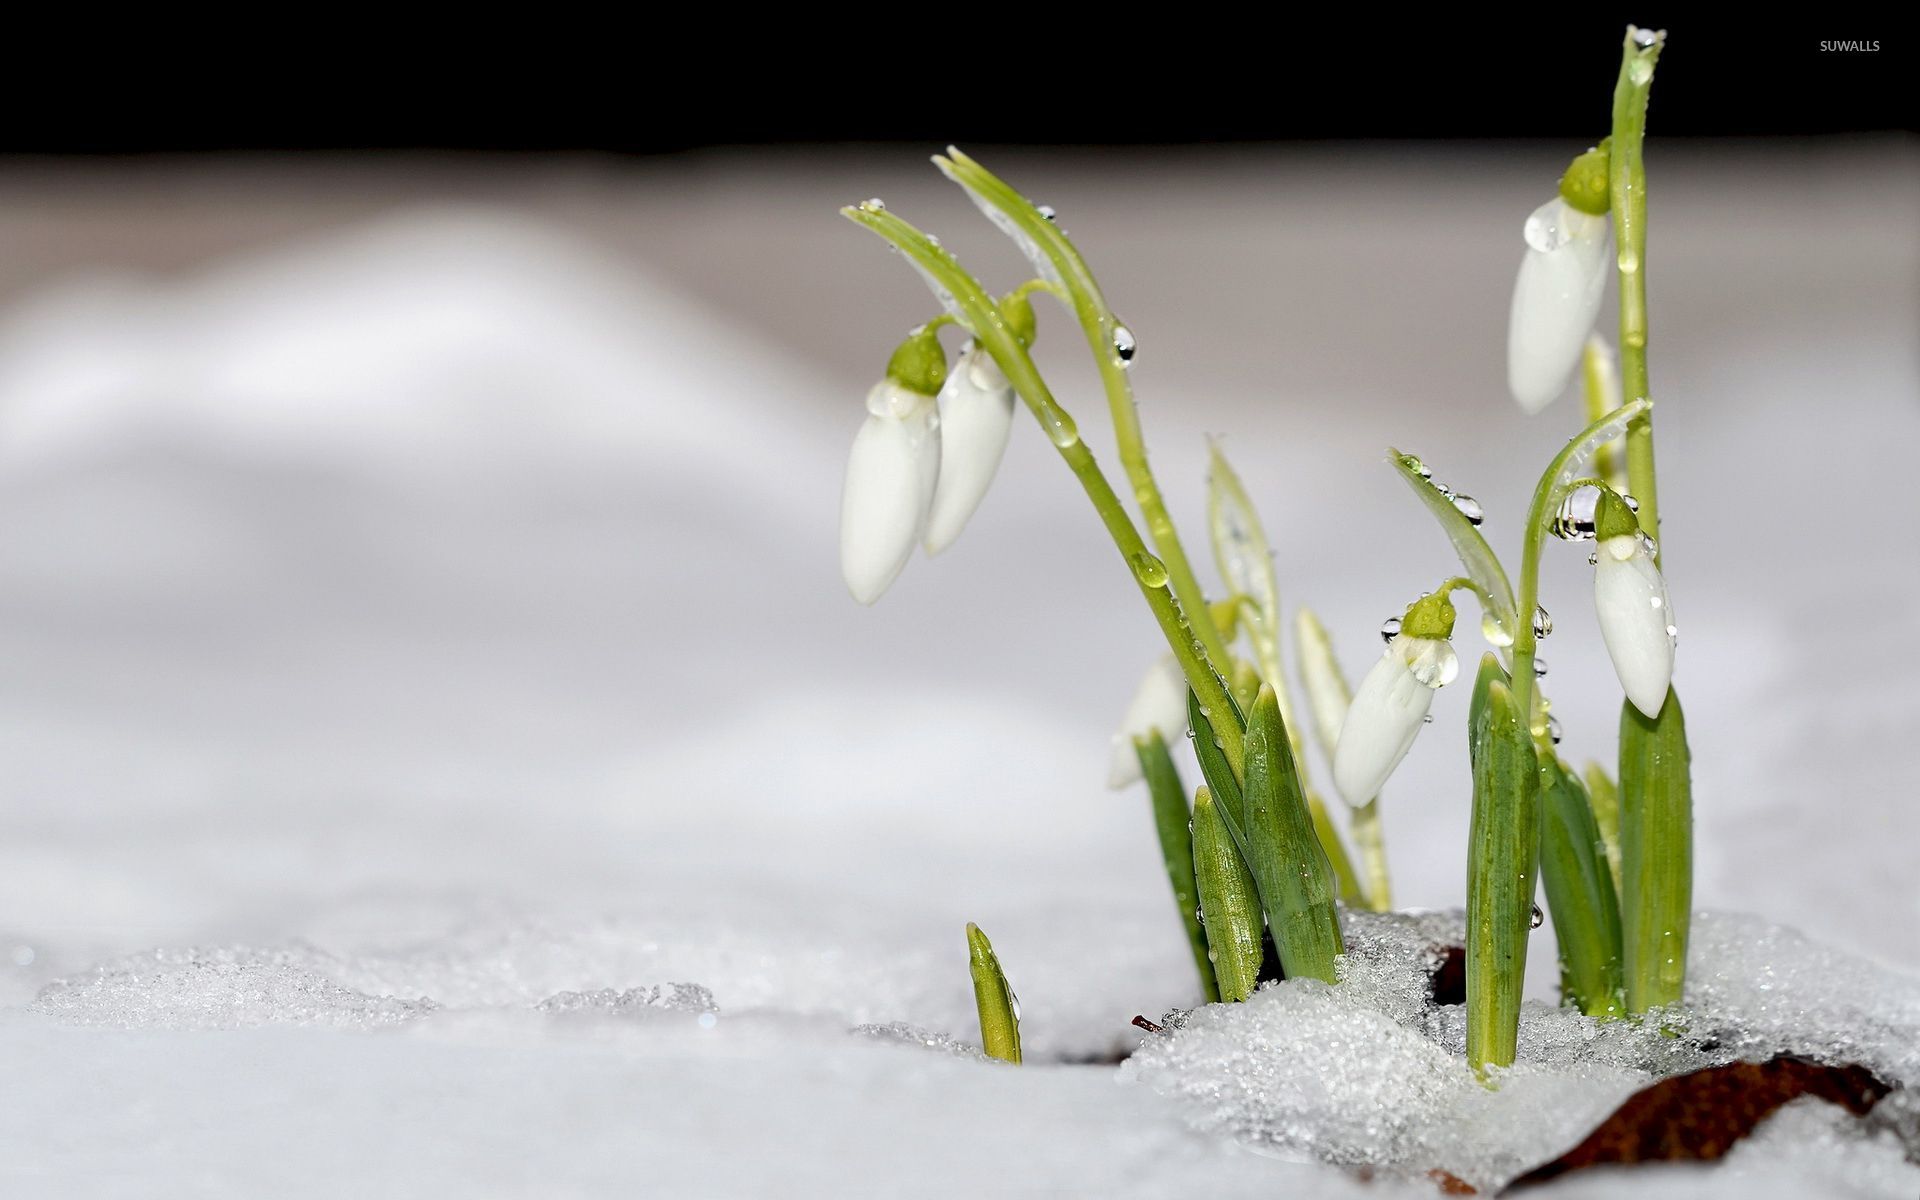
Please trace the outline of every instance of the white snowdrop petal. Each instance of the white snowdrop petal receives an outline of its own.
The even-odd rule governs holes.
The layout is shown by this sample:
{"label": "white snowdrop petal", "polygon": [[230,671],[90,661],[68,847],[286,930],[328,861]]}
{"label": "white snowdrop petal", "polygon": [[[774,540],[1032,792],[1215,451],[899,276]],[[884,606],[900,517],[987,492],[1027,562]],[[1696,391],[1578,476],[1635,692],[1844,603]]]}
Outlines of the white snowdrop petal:
{"label": "white snowdrop petal", "polygon": [[1607,218],[1578,212],[1557,197],[1533,216],[1533,220],[1555,224],[1562,240],[1551,249],[1528,248],[1516,278],[1509,324],[1509,385],[1516,402],[1529,413],[1537,412],[1564,392],[1576,368],[1599,311],[1608,274],[1610,233]]}
{"label": "white snowdrop petal", "polygon": [[872,605],[894,581],[910,557],[926,520],[939,463],[938,432],[930,397],[901,417],[872,411],[857,434],[849,458],[843,491],[841,526],[841,564],[844,579],[855,600]]}
{"label": "white snowdrop petal", "polygon": [[938,554],[954,542],[980,503],[999,468],[1012,428],[1015,404],[1014,391],[991,357],[969,342],[947,380],[940,397],[940,457],[937,482],[924,540],[928,554]]}
{"label": "white snowdrop petal", "polygon": [[1188,684],[1171,652],[1156,659],[1139,683],[1113,740],[1110,764],[1109,787],[1119,789],[1139,779],[1141,774],[1133,739],[1155,731],[1170,744],[1184,734],[1188,723]]}
{"label": "white snowdrop petal", "polygon": [[1668,631],[1673,618],[1664,580],[1657,566],[1633,538],[1610,538],[1610,542],[1632,542],[1636,552],[1623,559],[1610,552],[1598,555],[1595,568],[1595,604],[1603,639],[1625,693],[1636,708],[1650,718],[1658,715],[1668,692],[1674,661],[1674,640]]}
{"label": "white snowdrop petal", "polygon": [[1431,705],[1435,690],[1419,682],[1409,670],[1401,637],[1394,643],[1363,679],[1342,725],[1334,756],[1333,771],[1336,788],[1349,805],[1360,806],[1372,800],[1409,750]]}

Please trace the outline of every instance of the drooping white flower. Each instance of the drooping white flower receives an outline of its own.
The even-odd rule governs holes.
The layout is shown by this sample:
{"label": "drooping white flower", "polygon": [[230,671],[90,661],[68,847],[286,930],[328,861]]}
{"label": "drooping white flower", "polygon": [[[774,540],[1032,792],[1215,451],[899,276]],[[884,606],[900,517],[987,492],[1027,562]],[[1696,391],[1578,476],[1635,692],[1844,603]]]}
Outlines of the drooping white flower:
{"label": "drooping white flower", "polygon": [[1578,210],[1557,195],[1529,216],[1523,229],[1528,248],[1519,269],[1512,300],[1509,331],[1509,387],[1516,401],[1527,412],[1536,413],[1566,390],[1598,315],[1608,274],[1610,235],[1608,218]]}
{"label": "drooping white flower", "polygon": [[921,394],[889,378],[876,385],[866,398],[869,415],[856,436],[850,455],[843,490],[841,526],[841,567],[848,589],[861,604],[873,604],[900,574],[925,529],[936,490],[940,462],[940,419],[934,396]]}
{"label": "drooping white flower", "polygon": [[1373,800],[1412,745],[1430,709],[1435,691],[1455,679],[1459,662],[1449,640],[1456,614],[1444,589],[1413,603],[1402,620],[1401,629],[1363,680],[1343,720],[1333,758],[1334,785],[1349,805],[1359,807]]}
{"label": "drooping white flower", "polygon": [[1617,675],[1630,702],[1649,719],[1657,716],[1665,703],[1673,671],[1676,631],[1665,581],[1630,511],[1616,494],[1603,492],[1595,526],[1600,545],[1595,553],[1595,604],[1602,635]]}
{"label": "drooping white flower", "polygon": [[1014,389],[990,354],[970,340],[961,352],[940,394],[940,457],[937,486],[923,541],[928,554],[937,554],[952,544],[976,509],[998,470],[1011,430],[1015,405]]}
{"label": "drooping white flower", "polygon": [[1188,725],[1188,684],[1173,655],[1169,652],[1158,658],[1149,668],[1138,685],[1113,740],[1109,780],[1110,788],[1119,789],[1141,778],[1139,761],[1133,742],[1154,732],[1170,743],[1182,735]]}

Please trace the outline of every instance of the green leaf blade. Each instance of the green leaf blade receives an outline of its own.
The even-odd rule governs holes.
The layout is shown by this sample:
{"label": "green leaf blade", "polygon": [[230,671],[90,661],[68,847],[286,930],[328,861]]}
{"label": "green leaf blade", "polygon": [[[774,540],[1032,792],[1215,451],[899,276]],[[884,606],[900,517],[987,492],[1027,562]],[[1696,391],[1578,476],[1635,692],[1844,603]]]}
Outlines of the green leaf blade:
{"label": "green leaf blade", "polygon": [[1676,693],[1671,688],[1657,718],[1649,719],[1629,702],[1623,702],[1619,738],[1620,837],[1623,935],[1627,1008],[1635,1013],[1678,1002],[1683,995],[1691,918],[1692,862],[1692,815],[1689,753],[1684,716]]}
{"label": "green leaf blade", "polygon": [[983,1048],[989,1057],[1016,1064],[1022,1062],[1018,1004],[989,939],[977,925],[969,923],[966,928],[969,947],[969,964],[975,995]]}
{"label": "green leaf blade", "polygon": [[1520,710],[1506,680],[1489,676],[1484,663],[1469,722],[1472,733],[1473,804],[1469,836],[1466,967],[1468,1059],[1484,1080],[1488,1067],[1506,1067],[1514,1060],[1536,881],[1540,837],[1537,770],[1534,747]]}
{"label": "green leaf blade", "polygon": [[1556,937],[1561,967],[1563,1003],[1571,1002],[1589,1016],[1612,1019],[1625,1012],[1621,918],[1612,876],[1588,794],[1578,778],[1550,752],[1542,749],[1539,755],[1541,810],[1541,878]]}
{"label": "green leaf blade", "polygon": [[1243,813],[1247,856],[1285,972],[1289,978],[1309,977],[1337,983],[1337,960],[1345,951],[1335,904],[1336,885],[1333,870],[1310,816],[1274,690],[1263,686],[1248,722]]}
{"label": "green leaf blade", "polygon": [[1208,787],[1198,788],[1193,805],[1193,864],[1212,972],[1217,984],[1218,1000],[1243,1001],[1256,987],[1264,957],[1261,908],[1256,885]]}
{"label": "green leaf blade", "polygon": [[1192,828],[1192,817],[1178,772],[1163,738],[1156,732],[1145,738],[1135,738],[1134,744],[1148,787],[1161,851],[1177,909],[1191,949],[1206,1000],[1210,1002],[1220,999],[1208,951],[1208,943],[1198,915],[1199,905]]}
{"label": "green leaf blade", "polygon": [[1435,518],[1450,541],[1462,565],[1465,576],[1475,584],[1491,625],[1488,630],[1489,640],[1504,645],[1510,645],[1517,633],[1514,593],[1503,567],[1480,531],[1423,472],[1425,467],[1417,457],[1390,449],[1390,463]]}

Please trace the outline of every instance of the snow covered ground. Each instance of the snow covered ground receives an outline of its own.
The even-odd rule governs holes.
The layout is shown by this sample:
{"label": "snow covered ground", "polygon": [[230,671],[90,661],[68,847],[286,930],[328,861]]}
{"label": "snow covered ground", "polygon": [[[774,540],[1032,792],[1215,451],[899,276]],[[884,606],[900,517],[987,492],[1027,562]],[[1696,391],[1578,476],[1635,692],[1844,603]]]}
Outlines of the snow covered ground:
{"label": "snow covered ground", "polygon": [[[224,168],[0,176],[0,1054],[0,1176],[12,1193],[74,1196],[1050,1194],[1381,1194],[1335,1168],[1301,1163],[1287,1069],[1248,1089],[1243,1045],[1295,1045],[1316,1018],[1374,1029],[1386,1080],[1302,1100],[1330,1121],[1409,1112],[1392,1155],[1451,1136],[1437,1121],[1463,1080],[1394,1021],[1287,989],[1187,1031],[1125,1067],[1079,1065],[1135,1046],[1128,1018],[1192,1004],[1191,974],[1139,793],[1103,790],[1106,739],[1155,633],[1045,440],[1021,428],[997,488],[959,544],[864,611],[844,596],[834,554],[839,474],[865,389],[904,326],[930,310],[917,281],[832,209],[874,193],[1006,284],[1018,257],[914,154],[527,169]],[[1872,966],[1724,916],[1703,927],[1703,1005],[1775,1031],[1782,1009],[1912,1080],[1894,1048],[1920,1040],[1920,911],[1909,743],[1920,717],[1902,645],[1920,578],[1908,468],[1920,423],[1920,154],[1887,144],[1658,148],[1650,271],[1665,524],[1699,804],[1698,902],[1785,923]],[[1205,433],[1220,433],[1273,527],[1287,600],[1317,607],[1355,670],[1384,617],[1453,569],[1447,545],[1379,459],[1392,442],[1481,500],[1503,552],[1536,472],[1578,420],[1567,404],[1525,422],[1504,398],[1502,333],[1521,220],[1552,186],[1565,148],[987,158],[1062,214],[1142,343],[1134,369],[1160,474],[1197,546]],[[1463,691],[1450,690],[1385,800],[1398,901],[1432,909],[1460,903],[1466,820]],[[1661,1194],[1812,1188],[1911,1197],[1920,1178],[1890,1138],[1793,1108],[1717,1175],[1660,1174]],[[1586,606],[1584,555],[1568,548],[1548,565],[1550,685],[1576,755],[1610,756],[1616,693]],[[964,921],[989,931],[1022,997],[1029,1066],[1016,1071],[852,1027],[893,1023],[970,1038]],[[1536,1095],[1603,1112],[1636,1070],[1545,1040]],[[1087,428],[1098,411],[1065,325],[1043,311],[1042,354]],[[1577,1137],[1555,1127],[1466,1138],[1468,1169]],[[1550,939],[1541,931],[1532,990],[1551,996]]]}

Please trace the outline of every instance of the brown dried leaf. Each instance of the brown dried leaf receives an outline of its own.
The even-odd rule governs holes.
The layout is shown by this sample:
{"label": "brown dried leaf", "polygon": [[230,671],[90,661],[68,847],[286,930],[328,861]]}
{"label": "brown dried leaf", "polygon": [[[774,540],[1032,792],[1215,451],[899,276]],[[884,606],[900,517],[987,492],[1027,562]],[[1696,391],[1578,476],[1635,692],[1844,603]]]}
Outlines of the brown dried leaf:
{"label": "brown dried leaf", "polygon": [[1866,1114],[1891,1088],[1865,1068],[1855,1065],[1835,1067],[1792,1056],[1779,1056],[1762,1063],[1737,1063],[1703,1069],[1657,1082],[1629,1098],[1578,1146],[1511,1182],[1508,1191],[1531,1186],[1587,1167],[1650,1162],[1717,1160],[1785,1103],[1809,1095],[1837,1104],[1857,1116]]}

